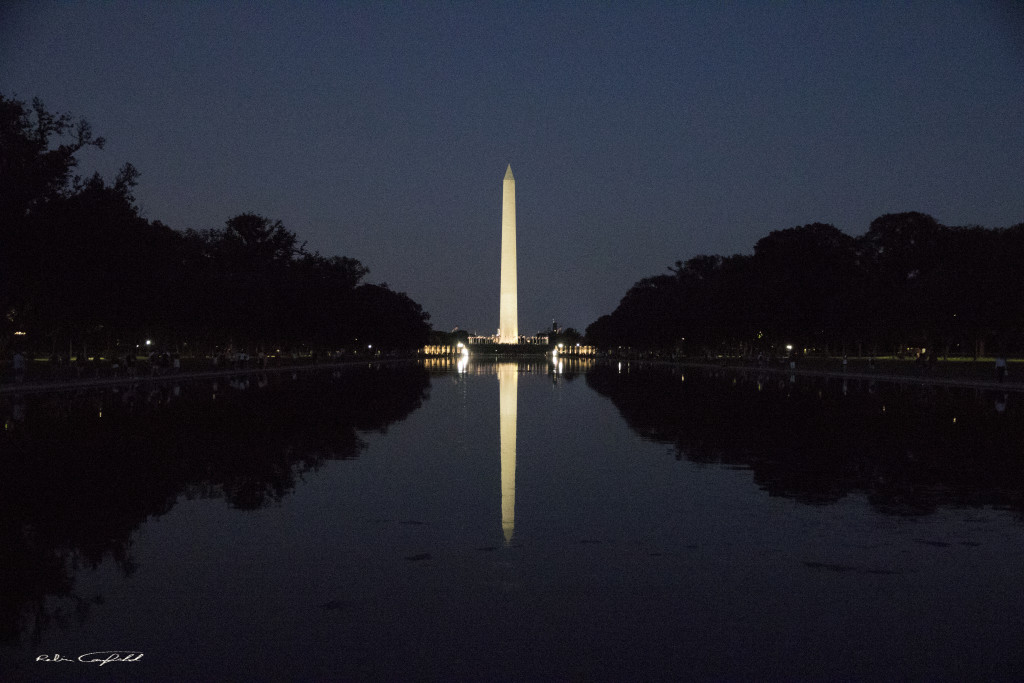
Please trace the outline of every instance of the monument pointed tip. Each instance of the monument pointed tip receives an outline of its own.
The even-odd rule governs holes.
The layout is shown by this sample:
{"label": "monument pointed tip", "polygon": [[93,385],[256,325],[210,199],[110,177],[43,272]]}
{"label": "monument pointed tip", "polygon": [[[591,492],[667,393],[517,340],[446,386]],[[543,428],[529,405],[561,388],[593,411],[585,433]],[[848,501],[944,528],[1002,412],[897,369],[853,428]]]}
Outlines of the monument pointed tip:
{"label": "monument pointed tip", "polygon": [[505,180],[511,179],[514,180],[514,177],[511,170],[511,166],[509,163],[506,173],[504,177]]}

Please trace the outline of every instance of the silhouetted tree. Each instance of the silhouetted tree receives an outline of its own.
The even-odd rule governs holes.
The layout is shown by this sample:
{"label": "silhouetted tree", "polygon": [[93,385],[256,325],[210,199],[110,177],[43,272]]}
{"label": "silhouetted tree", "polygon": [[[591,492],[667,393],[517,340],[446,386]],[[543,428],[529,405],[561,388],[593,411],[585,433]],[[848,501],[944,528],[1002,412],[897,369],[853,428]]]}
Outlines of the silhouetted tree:
{"label": "silhouetted tree", "polygon": [[669,268],[671,274],[644,278],[629,289],[613,313],[603,316],[586,329],[588,338],[601,345],[677,349],[685,336],[687,349],[725,346],[745,351],[787,343],[836,351],[848,348],[869,352],[898,350],[908,345],[938,348],[982,349],[986,342],[1007,349],[1024,350],[1024,306],[1011,294],[1024,286],[1024,226],[990,231],[980,227],[948,228],[925,214],[913,212],[878,217],[863,237],[852,238],[830,225],[817,223],[769,233],[755,244],[753,256],[698,256]]}
{"label": "silhouetted tree", "polygon": [[375,348],[414,348],[424,345],[429,337],[430,327],[428,323],[429,315],[423,311],[420,305],[412,300],[404,293],[392,291],[385,283],[380,285],[365,284],[355,289],[355,302],[356,336],[362,343],[373,344]]}
{"label": "silhouetted tree", "polygon": [[110,184],[97,174],[85,180],[72,176],[78,151],[87,146],[103,147],[86,121],[48,112],[37,99],[30,106],[0,96],[0,353],[14,329],[29,330],[33,346],[52,350],[134,347],[142,337],[158,336],[164,346],[190,342],[201,348],[230,343],[240,347],[349,346],[360,338],[374,337],[382,347],[412,347],[425,341],[428,315],[412,300],[381,285],[360,285],[368,271],[357,259],[306,252],[304,243],[280,221],[247,212],[229,218],[222,229],[179,232],[140,217],[133,194],[140,173],[127,163]]}
{"label": "silhouetted tree", "polygon": [[851,337],[854,331],[849,324],[855,312],[859,282],[855,240],[831,225],[815,223],[771,233],[757,242],[751,263],[756,284],[756,309],[759,313],[758,327],[770,340],[780,343],[788,340],[804,346],[834,344]]}
{"label": "silhouetted tree", "polygon": [[77,164],[76,153],[88,146],[102,148],[105,142],[102,137],[94,137],[90,124],[84,119],[75,120],[71,115],[48,111],[38,98],[34,98],[30,107],[23,101],[7,98],[0,94],[0,229],[9,228],[14,221],[22,219],[46,203],[68,195],[73,178],[72,173]]}

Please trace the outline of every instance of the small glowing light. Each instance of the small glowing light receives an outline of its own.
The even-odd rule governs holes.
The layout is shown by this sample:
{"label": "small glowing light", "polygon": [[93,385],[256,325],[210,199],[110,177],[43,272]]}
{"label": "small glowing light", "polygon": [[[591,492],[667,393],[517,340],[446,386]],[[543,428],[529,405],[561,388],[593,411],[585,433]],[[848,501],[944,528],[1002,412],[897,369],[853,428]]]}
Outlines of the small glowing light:
{"label": "small glowing light", "polygon": [[27,333],[24,331],[15,331],[14,334],[16,336],[25,336]]}
{"label": "small glowing light", "polygon": [[145,341],[146,346],[150,346],[152,343],[152,341],[148,339],[147,338],[146,343]]}
{"label": "small glowing light", "polygon": [[786,347],[786,349],[790,351],[793,349],[793,345],[791,344],[787,344]]}
{"label": "small glowing light", "polygon": [[372,349],[372,344],[368,344],[368,349]]}
{"label": "small glowing light", "polygon": [[618,372],[621,373],[622,369],[622,364],[620,361],[618,364]]}
{"label": "small glowing light", "polygon": [[957,418],[955,417],[953,417],[953,423],[956,424],[957,420]]}
{"label": "small glowing light", "polygon": [[681,382],[685,382],[685,375],[681,375]]}
{"label": "small glowing light", "polygon": [[[98,417],[101,418],[102,418],[103,414],[102,410],[101,409],[98,413]],[[955,422],[955,417],[954,420]]]}

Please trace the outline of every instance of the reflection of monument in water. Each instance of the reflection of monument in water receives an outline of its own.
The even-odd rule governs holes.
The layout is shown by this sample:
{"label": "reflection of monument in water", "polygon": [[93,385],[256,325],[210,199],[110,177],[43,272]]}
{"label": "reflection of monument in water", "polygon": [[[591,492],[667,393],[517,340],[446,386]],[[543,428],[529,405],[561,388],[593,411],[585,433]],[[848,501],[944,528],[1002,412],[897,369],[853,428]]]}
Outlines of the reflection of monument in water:
{"label": "reflection of monument in water", "polygon": [[518,365],[514,363],[501,363],[497,368],[499,392],[500,442],[501,468],[501,504],[502,526],[505,542],[510,543],[514,532],[517,411]]}
{"label": "reflection of monument in water", "polygon": [[434,374],[447,374],[455,371],[457,378],[467,375],[496,375],[498,380],[499,406],[500,501],[502,530],[506,546],[511,543],[515,530],[518,406],[518,384],[520,375],[547,375],[554,381],[564,379],[570,379],[594,366],[595,360],[588,358],[564,358],[541,360],[521,360],[517,362],[506,362],[474,361],[468,353],[459,357],[426,358],[422,364]]}
{"label": "reflection of monument in water", "polygon": [[516,221],[515,194],[515,181],[509,164],[505,176],[503,186],[501,267],[498,343],[513,344],[518,342],[517,290]]}

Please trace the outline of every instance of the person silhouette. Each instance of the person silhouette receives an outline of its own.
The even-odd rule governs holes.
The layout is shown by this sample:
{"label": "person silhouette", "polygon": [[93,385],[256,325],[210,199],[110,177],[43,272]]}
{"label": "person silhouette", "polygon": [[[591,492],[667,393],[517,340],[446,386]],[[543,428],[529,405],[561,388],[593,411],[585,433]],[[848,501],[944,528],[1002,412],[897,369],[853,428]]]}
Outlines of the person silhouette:
{"label": "person silhouette", "polygon": [[24,355],[20,351],[16,351],[13,356],[13,366],[14,378],[16,383],[23,383],[27,370],[27,362]]}
{"label": "person silhouette", "polygon": [[1006,359],[1004,355],[999,355],[995,361],[995,367],[996,379],[999,383],[1003,382],[1008,373]]}

